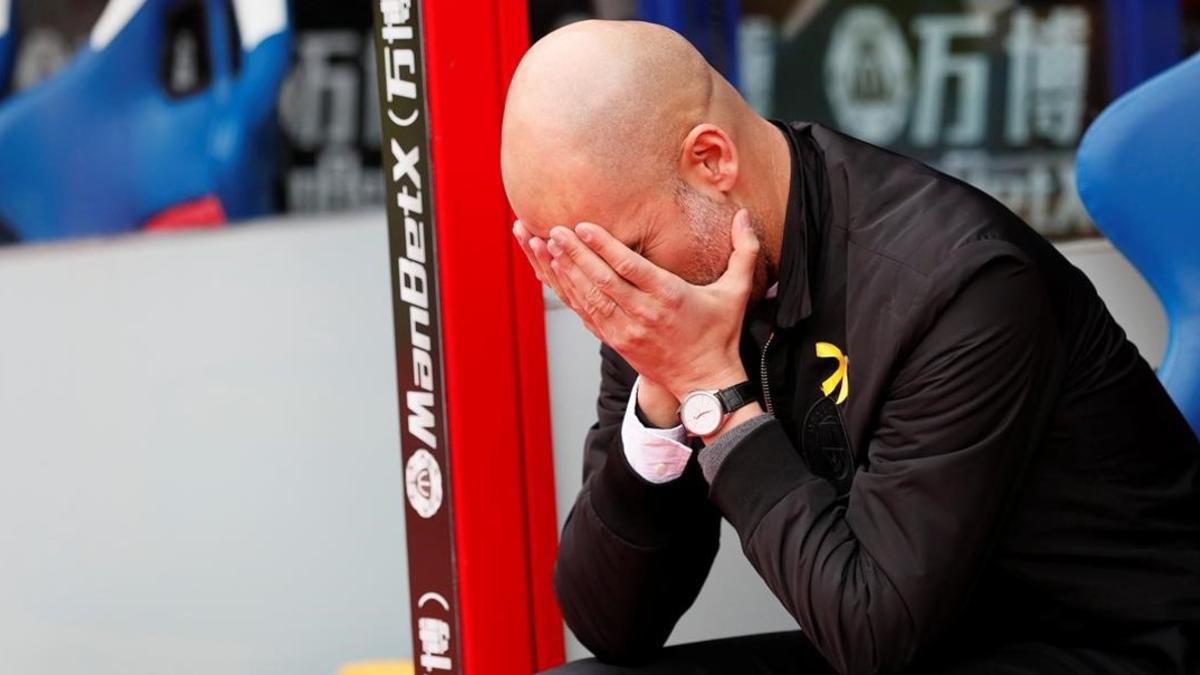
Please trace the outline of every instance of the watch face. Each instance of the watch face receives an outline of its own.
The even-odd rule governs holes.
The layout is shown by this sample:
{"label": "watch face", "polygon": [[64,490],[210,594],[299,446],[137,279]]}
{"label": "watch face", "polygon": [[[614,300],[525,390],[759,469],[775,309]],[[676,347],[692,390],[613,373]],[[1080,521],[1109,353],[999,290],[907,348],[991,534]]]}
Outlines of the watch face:
{"label": "watch face", "polygon": [[722,406],[716,396],[708,392],[693,392],[686,397],[681,407],[681,420],[685,428],[694,435],[703,436],[711,433],[719,427],[723,416]]}

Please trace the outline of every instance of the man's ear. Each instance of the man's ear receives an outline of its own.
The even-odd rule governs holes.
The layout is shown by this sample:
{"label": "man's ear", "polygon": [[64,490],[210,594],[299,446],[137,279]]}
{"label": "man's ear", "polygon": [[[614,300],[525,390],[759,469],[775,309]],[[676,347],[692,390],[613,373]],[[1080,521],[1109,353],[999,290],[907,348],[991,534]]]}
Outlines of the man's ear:
{"label": "man's ear", "polygon": [[713,124],[705,123],[694,127],[685,138],[682,145],[678,170],[683,179],[698,188],[709,187],[723,193],[731,192],[737,181],[739,166],[739,160],[736,147],[726,132]]}

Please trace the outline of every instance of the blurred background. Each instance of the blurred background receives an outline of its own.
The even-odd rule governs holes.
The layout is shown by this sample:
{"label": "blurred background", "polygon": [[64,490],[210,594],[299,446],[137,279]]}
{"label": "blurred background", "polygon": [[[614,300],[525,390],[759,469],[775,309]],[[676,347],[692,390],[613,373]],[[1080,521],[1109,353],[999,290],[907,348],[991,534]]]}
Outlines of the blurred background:
{"label": "blurred background", "polygon": [[[206,226],[275,214],[306,215],[378,208],[384,198],[379,172],[379,136],[368,0],[327,3],[311,0],[250,2],[226,0],[0,0],[0,148],[0,240],[29,242],[181,226]],[[529,27],[534,38],[568,22],[585,18],[640,18],[666,23],[687,34],[764,116],[813,120],[924,160],[993,194],[1054,240],[1096,235],[1074,191],[1073,151],[1088,122],[1115,96],[1200,47],[1200,1],[908,0],[887,3],[827,0],[532,0]],[[30,204],[32,192],[71,194],[51,207]],[[100,177],[94,169],[69,176],[66,165],[111,162]]]}
{"label": "blurred background", "polygon": [[[370,0],[0,0],[0,421],[0,673],[332,673],[349,660],[411,657],[396,395]],[[1095,229],[1075,192],[1074,152],[1089,123],[1115,97],[1200,49],[1200,0],[893,0],[885,3],[848,0],[530,0],[531,36],[582,18],[639,18],[665,23],[687,35],[764,116],[816,121],[926,161],[996,196],[1054,242],[1089,275],[1147,359],[1157,364],[1165,338],[1164,313],[1147,285]],[[579,488],[582,444],[599,382],[597,345],[570,313],[548,297],[546,319],[560,523]],[[673,642],[791,627],[790,620],[750,569],[728,530],[712,580],[672,637]],[[570,657],[586,653],[569,641]]]}

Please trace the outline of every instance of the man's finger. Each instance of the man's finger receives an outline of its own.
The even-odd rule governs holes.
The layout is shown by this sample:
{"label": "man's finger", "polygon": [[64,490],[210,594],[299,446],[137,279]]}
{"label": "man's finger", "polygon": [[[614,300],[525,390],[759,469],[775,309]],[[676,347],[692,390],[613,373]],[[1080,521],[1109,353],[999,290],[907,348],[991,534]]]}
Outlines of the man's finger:
{"label": "man's finger", "polygon": [[592,323],[584,305],[573,288],[569,286],[564,277],[551,267],[553,258],[547,249],[547,242],[537,237],[529,237],[527,244],[531,252],[533,263],[536,267],[542,270],[541,275],[547,285],[549,285],[564,306],[572,311],[581,318],[587,329],[599,338],[600,334]]}
{"label": "man's finger", "polygon": [[654,293],[660,290],[668,284],[669,273],[650,262],[630,249],[604,229],[594,224],[585,222],[576,225],[575,232],[584,244],[606,262],[618,275],[643,291]]}
{"label": "man's finger", "polygon": [[613,301],[628,313],[636,313],[639,308],[637,303],[650,300],[614,271],[607,262],[589,248],[570,230],[564,227],[555,227],[551,233],[552,240],[547,244],[552,254],[558,252],[557,258],[569,257],[571,265],[578,269],[586,279],[583,283],[576,283],[576,287],[583,287],[584,291],[593,286]]}
{"label": "man's finger", "polygon": [[619,310],[617,304],[601,290],[595,286],[572,260],[567,255],[560,255],[552,262],[552,269],[561,276],[566,278],[572,285],[577,298],[582,304],[584,310],[598,325],[614,316]]}
{"label": "man's finger", "polygon": [[578,298],[578,293],[569,279],[562,275],[556,270],[552,269],[550,273],[557,278],[557,282],[564,290],[570,301],[564,301],[579,317],[589,332],[602,341],[606,338],[584,309],[582,303]]}
{"label": "man's finger", "polygon": [[564,291],[558,278],[549,268],[551,257],[545,249],[545,242],[539,238],[532,236],[525,228],[522,221],[518,220],[514,222],[513,233],[523,251],[526,255],[538,278],[541,282],[549,286],[562,303],[572,310],[570,298]]}
{"label": "man's finger", "polygon": [[741,209],[734,216],[731,233],[733,248],[727,268],[717,283],[733,283],[748,290],[751,286],[760,248],[759,241],[750,223],[749,212],[745,209]]}
{"label": "man's finger", "polygon": [[519,246],[527,257],[529,263],[539,280],[544,283],[549,283],[545,278],[546,271],[537,259],[531,247],[531,242],[534,238],[525,228],[523,224],[520,220],[515,220],[513,228],[513,234]]}
{"label": "man's finger", "polygon": [[574,289],[558,267],[554,263],[553,259],[544,245],[539,248],[539,256],[544,255],[547,259],[548,277],[553,280],[552,282],[561,292],[560,298],[565,305],[586,319],[586,314],[584,306]]}
{"label": "man's finger", "polygon": [[569,297],[562,287],[560,279],[551,269],[551,263],[553,258],[547,249],[546,242],[536,237],[529,239],[529,244],[534,256],[535,263],[541,270],[541,275],[545,281],[564,304],[571,306]]}

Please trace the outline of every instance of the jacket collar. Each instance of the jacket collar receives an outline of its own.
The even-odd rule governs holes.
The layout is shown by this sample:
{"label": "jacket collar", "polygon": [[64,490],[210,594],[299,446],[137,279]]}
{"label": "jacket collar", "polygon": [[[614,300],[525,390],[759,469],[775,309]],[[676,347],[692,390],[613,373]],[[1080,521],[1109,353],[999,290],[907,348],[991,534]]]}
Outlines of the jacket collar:
{"label": "jacket collar", "polygon": [[825,171],[807,128],[798,130],[785,123],[772,120],[783,132],[788,141],[791,159],[791,179],[779,265],[778,294],[775,322],[779,328],[790,329],[813,313],[811,273],[818,262],[820,247],[819,237],[824,229],[821,182]]}

